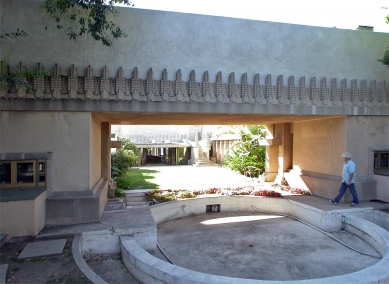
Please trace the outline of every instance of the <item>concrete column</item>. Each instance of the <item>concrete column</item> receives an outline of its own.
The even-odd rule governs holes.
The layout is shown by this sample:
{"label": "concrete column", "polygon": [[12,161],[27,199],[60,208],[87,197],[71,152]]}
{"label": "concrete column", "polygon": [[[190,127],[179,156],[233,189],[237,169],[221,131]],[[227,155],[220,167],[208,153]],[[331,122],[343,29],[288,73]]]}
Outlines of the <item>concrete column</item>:
{"label": "concrete column", "polygon": [[101,176],[106,180],[110,180],[111,178],[111,150],[110,146],[111,136],[111,124],[108,122],[102,122],[101,125]]}
{"label": "concrete column", "polygon": [[215,146],[216,150],[216,160],[217,158],[216,162],[219,163],[220,163],[221,158],[220,157],[220,141],[214,141],[216,142],[215,144],[216,148]]}
{"label": "concrete column", "polygon": [[178,165],[179,163],[179,148],[174,148],[175,150],[175,165]]}
{"label": "concrete column", "polygon": [[[274,181],[277,175],[278,171],[278,166],[279,146],[277,145],[271,145],[266,147],[266,161],[267,177],[268,181]],[[268,131],[267,132],[267,136],[266,138],[270,140],[270,143],[275,137],[275,125],[273,124],[268,124],[270,125],[266,125]]]}
{"label": "concrete column", "polygon": [[142,149],[140,148],[138,148],[138,165],[139,167],[142,166]]}
{"label": "concrete column", "polygon": [[281,124],[269,125],[267,126],[270,133],[274,142],[277,141],[282,141],[279,143],[275,143],[267,148],[267,160],[266,162],[269,170],[268,177],[271,180],[275,179],[273,180],[280,185],[283,178],[285,172],[292,168],[293,162],[293,133],[292,124],[288,123],[283,123]]}

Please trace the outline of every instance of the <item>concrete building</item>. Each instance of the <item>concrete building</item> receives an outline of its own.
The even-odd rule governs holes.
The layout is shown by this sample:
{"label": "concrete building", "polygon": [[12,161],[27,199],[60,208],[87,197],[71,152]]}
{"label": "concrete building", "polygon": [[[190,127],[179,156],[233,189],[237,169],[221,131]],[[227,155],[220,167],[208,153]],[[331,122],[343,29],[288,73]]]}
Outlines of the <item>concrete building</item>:
{"label": "concrete building", "polygon": [[[333,198],[339,187],[343,152],[350,151],[357,166],[356,188],[361,200],[377,199],[389,202],[388,154],[389,150],[389,112],[388,89],[389,69],[378,62],[389,43],[389,34],[358,30],[354,31],[177,13],[119,8],[118,23],[130,36],[116,42],[114,47],[106,48],[88,38],[73,42],[50,26],[46,32],[40,23],[43,15],[39,5],[43,1],[3,0],[0,4],[1,30],[12,31],[18,27],[27,31],[30,35],[28,39],[12,39],[1,43],[1,57],[11,48],[13,49],[9,70],[52,70],[51,74],[31,81],[36,93],[20,87],[3,88],[0,94],[1,225],[0,232],[15,236],[35,235],[46,225],[83,223],[99,220],[106,201],[110,178],[111,125],[237,125],[258,124],[267,125],[268,135],[269,178],[273,178],[292,168],[301,170],[302,178],[315,195]],[[345,202],[351,202],[350,196],[345,195]]]}

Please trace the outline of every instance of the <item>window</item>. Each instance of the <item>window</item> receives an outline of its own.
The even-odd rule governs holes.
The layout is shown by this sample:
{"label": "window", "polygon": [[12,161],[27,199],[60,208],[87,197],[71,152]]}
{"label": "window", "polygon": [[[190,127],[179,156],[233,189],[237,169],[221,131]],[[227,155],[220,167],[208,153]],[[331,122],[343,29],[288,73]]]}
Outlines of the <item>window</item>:
{"label": "window", "polygon": [[21,160],[19,161],[0,161],[0,188],[22,187],[45,186],[46,178],[46,160]]}
{"label": "window", "polygon": [[389,151],[375,151],[374,154],[374,172],[375,174],[384,175],[389,175]]}

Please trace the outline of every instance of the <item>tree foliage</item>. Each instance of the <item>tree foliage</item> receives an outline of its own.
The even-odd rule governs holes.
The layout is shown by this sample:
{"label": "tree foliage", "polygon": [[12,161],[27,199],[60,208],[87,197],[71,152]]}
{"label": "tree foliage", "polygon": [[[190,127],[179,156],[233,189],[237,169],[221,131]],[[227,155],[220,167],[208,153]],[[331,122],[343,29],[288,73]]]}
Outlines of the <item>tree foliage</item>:
{"label": "tree foliage", "polygon": [[[85,34],[90,34],[94,40],[99,41],[106,46],[112,46],[115,39],[127,36],[121,28],[113,22],[111,18],[114,18],[118,13],[115,8],[115,4],[123,4],[129,6],[134,6],[129,0],[45,0],[42,6],[43,10],[47,12],[49,16],[54,22],[57,29],[61,30],[65,28],[70,39],[75,41],[81,36]],[[47,24],[45,26],[47,29]]]}
{"label": "tree foliage", "polygon": [[249,126],[242,126],[244,127],[235,126],[231,132],[239,135],[241,139],[233,144],[229,150],[225,158],[225,166],[244,175],[252,177],[257,177],[262,174],[265,170],[266,162],[265,163],[266,152],[266,148],[259,145],[259,140],[265,139],[265,135],[263,131],[264,126],[256,125],[251,125]]}
{"label": "tree foliage", "polygon": [[[379,61],[383,64],[389,67],[389,47],[388,47],[384,54],[384,57],[383,58],[378,60]],[[384,18],[386,19],[386,23],[389,24],[389,15],[388,15]]]}
{"label": "tree foliage", "polygon": [[[28,72],[28,71],[17,70],[16,73],[9,72],[8,67],[13,51],[11,48],[0,61],[0,91],[8,90],[14,86],[18,88],[21,87],[27,89],[25,90],[34,91],[32,87],[29,82],[34,78],[44,76],[50,73],[47,71],[36,72],[32,71]],[[23,30],[18,29],[14,32],[8,32],[3,30],[0,36],[0,44],[3,40],[14,39],[21,37],[28,37],[28,34]]]}
{"label": "tree foliage", "polygon": [[129,139],[121,138],[118,140],[122,142],[122,147],[121,149],[117,149],[114,153],[111,154],[111,160],[112,176],[117,176],[125,173],[132,167],[136,164],[138,158],[137,155],[137,148],[133,142]]}

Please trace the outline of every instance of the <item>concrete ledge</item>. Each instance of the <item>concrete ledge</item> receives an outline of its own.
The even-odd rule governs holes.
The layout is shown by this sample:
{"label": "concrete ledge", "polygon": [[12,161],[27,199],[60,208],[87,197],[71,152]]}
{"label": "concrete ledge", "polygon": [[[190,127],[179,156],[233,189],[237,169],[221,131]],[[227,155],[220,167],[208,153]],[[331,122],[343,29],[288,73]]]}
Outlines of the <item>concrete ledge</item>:
{"label": "concrete ledge", "polygon": [[77,265],[82,272],[92,283],[99,284],[109,284],[106,282],[96,274],[92,271],[85,261],[82,256],[81,249],[81,238],[80,236],[76,236],[73,240],[72,247],[72,251],[73,257]]}
{"label": "concrete ledge", "polygon": [[381,210],[375,210],[374,213],[374,223],[383,228],[389,231],[389,212],[379,211]]}
{"label": "concrete ledge", "polygon": [[151,206],[150,208],[152,212],[154,219],[157,224],[180,217],[184,217],[193,214],[201,214],[206,213],[206,205],[220,204],[220,212],[255,212],[259,210],[270,212],[287,214],[294,216],[319,228],[326,231],[339,231],[342,227],[342,210],[336,210],[326,211],[304,204],[286,198],[268,197],[240,196],[213,196],[201,197],[169,202]]}
{"label": "concrete ledge", "polygon": [[6,277],[8,266],[8,264],[4,264],[0,265],[0,284],[5,284],[6,282]]}
{"label": "concrete ledge", "polygon": [[[356,234],[372,245],[380,252],[382,259],[374,265],[365,269],[350,274],[324,278],[293,281],[287,283],[312,283],[316,284],[333,283],[389,283],[389,240],[389,232],[378,226],[364,219],[348,214],[343,216],[340,211],[335,219],[326,216],[322,210],[313,210],[308,206],[282,198],[255,198],[256,202],[252,201],[253,198],[246,197],[221,197],[192,199],[172,202],[153,206],[153,213],[157,224],[170,219],[181,217],[191,213],[205,213],[204,204],[220,204],[223,211],[228,211],[228,207],[234,211],[243,211],[254,203],[274,213],[285,213],[299,218],[304,215],[304,210],[312,210],[313,214],[305,214],[306,221],[314,225],[319,224],[326,228],[338,226],[338,222],[342,223],[342,219],[346,230]],[[145,283],[260,283],[286,283],[282,281],[273,281],[257,280],[233,278],[207,274],[193,271],[170,264],[154,257],[141,248],[134,238],[129,236],[120,236],[120,243],[123,263],[136,278]],[[238,200],[248,202],[247,206]],[[325,219],[324,223],[316,219]],[[238,202],[234,207],[232,202]],[[274,209],[283,210],[278,212]]]}
{"label": "concrete ledge", "polygon": [[82,223],[97,222],[99,221],[105,205],[108,187],[108,181],[104,180],[96,185],[90,192],[94,196],[77,196],[55,197],[51,196],[46,199],[46,225],[65,225]]}

